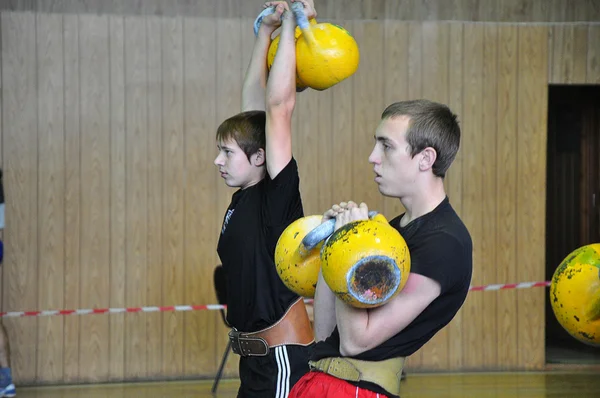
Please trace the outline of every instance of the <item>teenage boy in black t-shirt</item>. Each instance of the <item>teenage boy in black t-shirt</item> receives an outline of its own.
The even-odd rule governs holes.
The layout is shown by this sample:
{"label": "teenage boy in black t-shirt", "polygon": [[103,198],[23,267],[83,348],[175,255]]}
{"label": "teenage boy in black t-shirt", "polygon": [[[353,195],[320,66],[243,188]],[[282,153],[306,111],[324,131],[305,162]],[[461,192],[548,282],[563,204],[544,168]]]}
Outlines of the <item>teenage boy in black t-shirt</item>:
{"label": "teenage boy in black t-shirt", "polygon": [[[227,321],[232,327],[230,338],[234,352],[240,355],[239,373],[241,382],[237,397],[264,397],[285,398],[297,380],[308,371],[309,350],[314,344],[313,333],[305,306],[301,297],[287,289],[277,274],[274,262],[274,251],[278,238],[288,225],[304,215],[299,188],[298,166],[292,155],[291,138],[291,120],[296,97],[295,20],[286,2],[268,2],[264,7],[276,7],[275,13],[265,16],[260,26],[243,87],[242,112],[224,121],[217,130],[217,145],[219,152],[215,162],[227,186],[240,188],[234,194],[224,218],[217,250],[227,276]],[[272,33],[281,25],[280,43],[267,80],[267,56]],[[307,18],[313,18],[316,14],[311,1],[303,1]]]}
{"label": "teenage boy in black t-shirt", "polygon": [[[382,195],[398,198],[407,211],[391,220],[390,224],[397,229],[407,242],[411,258],[411,268],[408,280],[402,291],[386,304],[374,309],[360,309],[351,307],[335,297],[320,274],[316,292],[314,307],[316,344],[310,363],[312,371],[303,377],[290,393],[290,397],[398,397],[401,373],[405,358],[413,354],[451,321],[466,299],[472,275],[472,242],[468,230],[453,209],[444,190],[443,179],[459,148],[460,130],[455,116],[446,106],[424,100],[394,103],[385,110],[375,136],[376,142],[368,161],[374,166],[375,180]],[[335,205],[324,214],[324,219],[336,218],[336,229],[351,221],[368,218],[368,207],[363,203],[348,202]]]}

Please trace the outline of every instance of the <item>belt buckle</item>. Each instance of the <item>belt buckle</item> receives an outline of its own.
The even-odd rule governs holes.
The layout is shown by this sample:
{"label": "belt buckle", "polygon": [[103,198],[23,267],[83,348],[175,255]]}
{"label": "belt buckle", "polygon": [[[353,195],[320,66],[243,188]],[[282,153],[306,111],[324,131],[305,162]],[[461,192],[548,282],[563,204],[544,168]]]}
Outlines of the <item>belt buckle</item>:
{"label": "belt buckle", "polygon": [[318,366],[322,363],[319,361],[309,361],[309,370],[312,371],[317,371],[325,373],[326,368],[322,367],[324,366]]}
{"label": "belt buckle", "polygon": [[228,335],[231,345],[232,350],[235,354],[242,355],[242,350],[239,339],[241,334],[237,329],[233,328],[229,331]]}
{"label": "belt buckle", "polygon": [[269,347],[265,340],[259,337],[250,337],[234,328],[232,328],[229,333],[229,338],[233,352],[243,357],[254,356],[266,356],[270,352]]}

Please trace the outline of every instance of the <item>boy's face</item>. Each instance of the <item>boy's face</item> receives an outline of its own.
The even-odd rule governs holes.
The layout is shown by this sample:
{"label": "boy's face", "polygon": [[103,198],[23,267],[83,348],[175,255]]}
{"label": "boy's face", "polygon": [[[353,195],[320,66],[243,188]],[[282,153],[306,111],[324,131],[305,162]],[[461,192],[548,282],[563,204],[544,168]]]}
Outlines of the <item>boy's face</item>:
{"label": "boy's face", "polygon": [[221,177],[224,179],[227,186],[237,188],[245,188],[255,183],[260,180],[263,162],[262,160],[261,151],[251,156],[250,160],[239,146],[235,140],[229,140],[216,143],[219,153],[213,163],[218,167]]}
{"label": "boy's face", "polygon": [[373,169],[375,173],[375,182],[378,184],[379,190],[383,195],[392,197],[401,198],[411,193],[419,172],[419,153],[413,158],[410,153],[410,147],[406,140],[406,133],[409,126],[409,117],[395,117],[382,120],[376,131],[375,137],[376,141],[374,148],[369,158],[369,162],[373,165]]}

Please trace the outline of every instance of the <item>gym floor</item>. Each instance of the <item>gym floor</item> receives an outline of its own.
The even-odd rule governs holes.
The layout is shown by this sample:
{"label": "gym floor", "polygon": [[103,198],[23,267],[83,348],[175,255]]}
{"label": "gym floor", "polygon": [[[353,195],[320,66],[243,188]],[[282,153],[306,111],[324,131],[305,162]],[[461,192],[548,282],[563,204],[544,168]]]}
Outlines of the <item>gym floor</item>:
{"label": "gym floor", "polygon": [[[455,397],[560,397],[595,398],[600,397],[600,379],[598,371],[583,370],[566,372],[480,373],[436,374],[410,374],[402,385],[402,398]],[[239,382],[235,380],[221,380],[216,394],[211,394],[212,380],[186,381],[112,384],[103,385],[18,388],[17,393],[20,398],[110,398],[133,397],[156,398],[174,397],[183,398],[191,397],[200,398],[204,397],[235,398]]]}

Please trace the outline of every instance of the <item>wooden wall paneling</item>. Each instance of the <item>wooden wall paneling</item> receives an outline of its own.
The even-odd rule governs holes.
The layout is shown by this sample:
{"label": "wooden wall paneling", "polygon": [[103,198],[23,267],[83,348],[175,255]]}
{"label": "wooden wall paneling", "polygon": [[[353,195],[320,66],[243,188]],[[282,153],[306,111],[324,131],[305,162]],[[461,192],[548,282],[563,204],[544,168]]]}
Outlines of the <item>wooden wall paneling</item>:
{"label": "wooden wall paneling", "polygon": [[[334,116],[332,120],[332,128],[331,132],[332,138],[331,156],[334,160],[332,164],[333,188],[331,204],[349,200],[353,195],[353,185],[355,181],[352,171],[352,167],[353,157],[348,155],[353,153],[353,142],[351,138],[355,122],[354,103],[357,99],[354,90],[354,85],[353,81],[357,78],[356,74],[332,89],[332,99]],[[347,20],[336,21],[353,35],[356,28],[355,22]],[[358,75],[361,67],[359,64]]]}
{"label": "wooden wall paneling", "polygon": [[[544,243],[545,229],[545,184],[546,150],[547,85],[548,29],[544,27],[527,27],[523,26],[519,28],[518,60],[519,66],[518,89],[518,109],[517,114],[518,136],[517,140],[518,156],[517,221],[517,253],[519,265],[518,280],[523,281],[538,281],[545,277],[545,247]],[[544,305],[545,289],[527,289],[518,292],[518,326],[519,368],[538,369],[543,367],[545,358],[544,339],[544,313],[541,309]]]}
{"label": "wooden wall paneling", "polygon": [[385,15],[386,1],[384,0],[366,0],[362,2],[364,19],[369,20],[381,20],[385,19]]}
{"label": "wooden wall paneling", "polygon": [[[79,15],[64,15],[63,20],[64,82],[65,132],[65,226],[64,303],[65,307],[73,309],[80,308],[81,299],[80,280],[80,274],[81,254],[80,250],[82,213],[81,192],[82,177],[81,172],[81,135],[80,88]],[[56,382],[74,383],[78,381],[80,361],[79,353],[81,316],[64,317],[64,328],[63,379]]]}
{"label": "wooden wall paneling", "polygon": [[[147,104],[148,88],[147,84],[148,62],[147,33],[144,17],[126,17],[124,22],[125,40],[124,44],[125,98],[125,187],[126,238],[125,243],[125,306],[130,307],[144,306],[147,301],[146,292],[148,255],[147,251],[148,205],[148,175],[147,171],[148,153],[148,108]],[[147,374],[147,347],[145,313],[136,313],[125,317],[125,368],[129,379],[145,378]]]}
{"label": "wooden wall paneling", "polygon": [[[79,24],[80,64],[81,158],[81,197],[80,282],[81,296],[80,305],[84,308],[104,307],[109,303],[110,287],[109,265],[110,257],[110,217],[108,204],[110,199],[110,117],[108,16],[81,15]],[[81,318],[80,327],[80,368],[79,381],[103,381],[109,376],[109,316],[89,316]]]}
{"label": "wooden wall paneling", "polygon": [[[450,25],[445,23],[425,22],[422,25],[422,61],[423,59],[422,97],[427,99],[445,104],[448,104],[449,97],[448,92],[449,87],[448,82],[449,72],[450,34]],[[448,329],[444,328],[438,332],[435,337],[422,348],[423,363],[423,367],[430,369],[444,369],[448,367],[448,333]]]}
{"label": "wooden wall paneling", "polygon": [[[163,269],[171,265],[165,261],[166,248],[163,232],[163,228],[169,215],[162,211],[167,197],[163,187],[164,160],[163,119],[163,95],[162,18],[153,16],[146,16],[147,53],[147,129],[148,144],[147,155],[147,197],[147,256],[146,293],[147,305],[154,306],[160,306],[164,304]],[[153,378],[163,377],[163,338],[164,334],[163,327],[165,313],[145,313],[144,320],[147,324],[146,333],[146,339],[147,377]]]}
{"label": "wooden wall paneling", "polygon": [[[422,84],[423,74],[423,49],[422,24],[417,22],[410,22],[408,25],[408,37],[409,37],[407,58],[408,70],[408,78],[407,82],[408,92],[408,99],[423,98]],[[407,369],[418,369],[422,367],[423,363],[423,353],[420,349],[407,360]]]}
{"label": "wooden wall paneling", "polygon": [[[38,164],[37,130],[38,126],[38,116],[35,14],[29,13],[21,14],[5,12],[2,16],[2,66],[3,130],[4,162],[5,166],[3,177],[6,204],[5,257],[3,261],[3,308],[9,311],[34,309],[38,303],[38,228],[37,224],[38,198],[37,182]],[[11,357],[13,370],[21,379],[33,381],[37,376],[37,330],[38,320],[34,318],[24,319],[4,319],[12,350]]]}
{"label": "wooden wall paneling", "polygon": [[[408,100],[408,63],[406,63],[409,46],[409,28],[408,24],[402,22],[390,20],[382,22],[384,24],[383,53],[383,108],[374,115],[380,117],[386,107],[397,101]],[[404,212],[404,208],[397,198],[383,197],[383,207],[384,215],[390,220],[396,216]]]}
{"label": "wooden wall paneling", "polygon": [[236,19],[241,17],[240,2],[236,0],[220,0],[212,7],[216,6],[216,17],[219,18],[232,19]]}
{"label": "wooden wall paneling", "polygon": [[[38,15],[36,17],[36,41],[37,91],[38,175],[36,180],[38,193],[38,216],[36,229],[38,234],[38,281],[37,308],[64,308],[63,284],[64,280],[64,213],[65,209],[64,190],[65,173],[64,138],[63,39],[63,15]],[[46,317],[38,321],[37,379],[41,382],[48,382],[63,379],[63,354],[64,350],[63,331],[63,319],[59,317]]]}
{"label": "wooden wall paneling", "polygon": [[383,96],[382,89],[384,82],[382,73],[383,53],[381,43],[384,37],[384,31],[382,23],[371,21],[367,21],[354,24],[354,34],[361,49],[361,61],[360,70],[352,79],[354,94],[353,111],[354,115],[352,140],[353,144],[352,159],[352,169],[353,187],[352,198],[356,203],[365,202],[370,210],[382,211],[383,205],[383,199],[374,181],[373,166],[369,164],[368,159],[374,145],[374,133],[380,120],[380,116],[383,109]]}
{"label": "wooden wall paneling", "polygon": [[[202,20],[195,18],[184,18],[184,29],[185,87],[184,91],[185,117],[185,207],[186,211],[185,232],[185,303],[198,304],[216,302],[213,284],[213,270],[216,264],[216,234],[207,232],[219,230],[215,218],[205,216],[207,210],[214,209],[216,204],[214,190],[217,180],[217,174],[211,159],[215,153],[214,134],[216,127],[216,103],[205,98],[216,98],[216,84],[214,78],[216,71],[215,57],[206,54],[216,54],[216,23],[212,20]],[[209,311],[196,311],[185,315],[185,344],[184,371],[187,376],[197,376],[209,374],[215,369],[214,358],[220,356],[221,352],[215,344],[217,313]]]}
{"label": "wooden wall paneling", "polygon": [[[565,22],[596,21],[600,20],[600,7],[596,0],[574,0],[570,2],[563,0],[504,0],[500,2],[496,0],[424,0],[317,0],[318,11],[321,19],[367,19],[378,20],[389,19],[409,21],[437,20],[442,21],[529,22]],[[205,18],[255,18],[265,1],[259,0],[148,0],[142,2],[131,0],[12,0],[0,3],[0,9],[14,11],[34,11],[42,13],[75,13],[129,15],[185,16]]]}
{"label": "wooden wall paneling", "polygon": [[[497,147],[493,144],[497,136],[497,102],[498,52],[498,27],[494,25],[485,25],[484,30],[483,81],[483,107],[482,111],[483,125],[480,133],[482,137],[482,146],[479,150],[482,156],[482,208],[481,263],[483,269],[481,282],[485,285],[497,283],[496,274],[496,239],[498,224],[496,208],[497,202],[497,181],[495,177],[495,172],[499,166],[497,155]],[[481,299],[483,322],[483,338],[485,342],[498,340],[496,319],[497,305],[497,294],[484,294]],[[498,353],[502,348],[495,344],[483,344],[483,368],[490,369],[496,366]]]}
{"label": "wooden wall paneling", "polygon": [[[446,184],[447,194],[452,205],[459,216],[463,218],[463,163],[465,155],[464,147],[465,143],[464,116],[463,111],[464,61],[464,23],[450,23],[448,35],[449,35],[448,72],[448,104],[451,110],[457,115],[461,132],[461,142],[459,150],[455,159],[448,172]],[[463,337],[462,326],[464,309],[461,309],[447,327],[448,332],[448,365],[450,369],[461,369],[464,362]]]}
{"label": "wooden wall paneling", "polygon": [[[408,0],[403,2],[395,1],[385,1],[385,14],[387,18],[394,19],[404,20],[409,21],[417,21],[421,20],[421,11],[418,6],[419,6],[415,0]],[[392,18],[392,15],[396,17]]]}
{"label": "wooden wall paneling", "polygon": [[559,25],[551,28],[550,37],[552,59],[550,58],[552,63],[551,68],[552,73],[549,82],[556,84],[581,84],[586,83],[587,62],[588,43],[587,45],[588,33],[588,27],[580,25]]}
{"label": "wooden wall paneling", "polygon": [[[495,177],[498,189],[496,205],[497,217],[496,244],[496,283],[516,283],[518,266],[516,248],[517,211],[516,200],[518,171],[517,156],[517,110],[518,104],[516,100],[518,72],[518,28],[514,26],[499,27],[498,37],[497,104],[497,136],[495,141],[497,162]],[[498,354],[497,365],[500,369],[511,369],[518,365],[517,323],[517,290],[506,290],[497,296],[496,317]]]}
{"label": "wooden wall paneling", "polygon": [[600,7],[596,0],[579,0],[573,3],[559,0],[551,0],[547,2],[548,13],[547,20],[551,22],[560,22],[591,21],[598,21],[600,16]]}
{"label": "wooden wall paneling", "polygon": [[[352,0],[336,0],[338,1],[332,2],[331,7],[327,10],[331,12],[327,14],[323,13],[321,17],[346,20],[355,19],[362,19],[363,11],[362,5],[363,1],[359,2]],[[314,5],[318,8],[320,3],[317,0]],[[359,14],[362,18],[356,18]]]}
{"label": "wooden wall paneling", "polygon": [[[484,33],[485,29],[483,25],[465,24],[464,28],[463,99],[463,126],[464,130],[463,159],[463,213],[462,218],[470,232],[473,242],[473,270],[472,285],[481,285],[488,265],[484,263],[483,242],[483,224],[486,220],[483,206],[484,158],[482,151],[484,144],[482,133],[484,123],[483,118],[483,69],[485,40]],[[463,311],[463,350],[464,360],[463,367],[467,369],[480,368],[483,364],[483,350],[472,349],[485,339],[483,325],[484,315],[483,298],[476,296],[482,293],[470,293],[464,305]]]}
{"label": "wooden wall paneling", "polygon": [[323,170],[319,168],[319,157],[322,153],[318,147],[319,139],[318,135],[324,133],[318,130],[318,117],[319,113],[318,104],[318,100],[321,92],[309,88],[300,93],[297,93],[296,102],[292,123],[292,146],[293,155],[298,163],[298,169],[300,177],[300,189],[303,205],[305,215],[316,214],[321,214],[326,210],[318,208],[319,197],[321,193],[319,190],[319,184],[320,174]]}
{"label": "wooden wall paneling", "polygon": [[[131,99],[131,91],[126,92],[126,84],[130,83],[133,67],[127,64],[132,58],[126,59],[126,51],[131,49],[131,40],[126,45],[127,33],[131,33],[131,28],[126,27],[125,18],[118,16],[109,16],[109,27],[110,125],[110,243],[110,292],[108,303],[112,308],[128,306],[128,300],[125,295],[131,292],[125,286],[130,285],[127,275],[128,255],[126,246],[134,240],[128,240],[128,200],[128,167],[128,140],[127,135],[128,129],[134,128],[130,114],[134,113],[137,107],[139,114],[139,97],[134,105],[127,102]],[[135,362],[135,357],[131,345],[138,336],[131,333],[131,326],[135,327],[135,317],[130,317],[126,314],[114,314],[109,316],[109,380],[121,380],[126,377],[135,377],[136,367],[143,365]]]}
{"label": "wooden wall paneling", "polygon": [[[184,222],[186,215],[184,205],[185,188],[184,183],[184,116],[183,97],[184,93],[183,64],[183,29],[182,18],[163,18],[162,22],[162,66],[163,100],[162,104],[163,120],[162,140],[163,144],[163,193],[164,197],[163,208],[163,301],[164,305],[178,305],[184,301],[184,291],[182,287],[186,278],[184,264]],[[183,374],[183,368],[185,347],[184,334],[184,312],[170,312],[163,315],[163,377],[175,377]]]}
{"label": "wooden wall paneling", "polygon": [[[242,27],[240,19],[220,19],[216,30],[216,87],[217,91],[216,100],[216,112],[217,126],[226,119],[241,111],[241,94],[242,80],[240,71],[245,70],[246,66],[238,54],[242,54],[240,38],[242,32],[248,32],[246,27]],[[231,196],[235,190],[227,187],[222,179],[218,175],[215,190],[217,204],[214,211],[218,228],[213,231],[217,239],[222,227],[224,216],[231,199]],[[220,338],[215,341],[218,355],[215,359],[215,370],[221,359],[220,355],[228,342],[227,330],[221,321],[216,332]],[[224,372],[224,377],[237,377],[239,357],[231,354]],[[214,143],[215,128],[209,142]],[[211,162],[217,154],[216,148]],[[216,247],[207,249],[216,250]]]}
{"label": "wooden wall paneling", "polygon": [[586,80],[587,84],[600,84],[600,25],[588,25],[587,50],[587,57]]}

